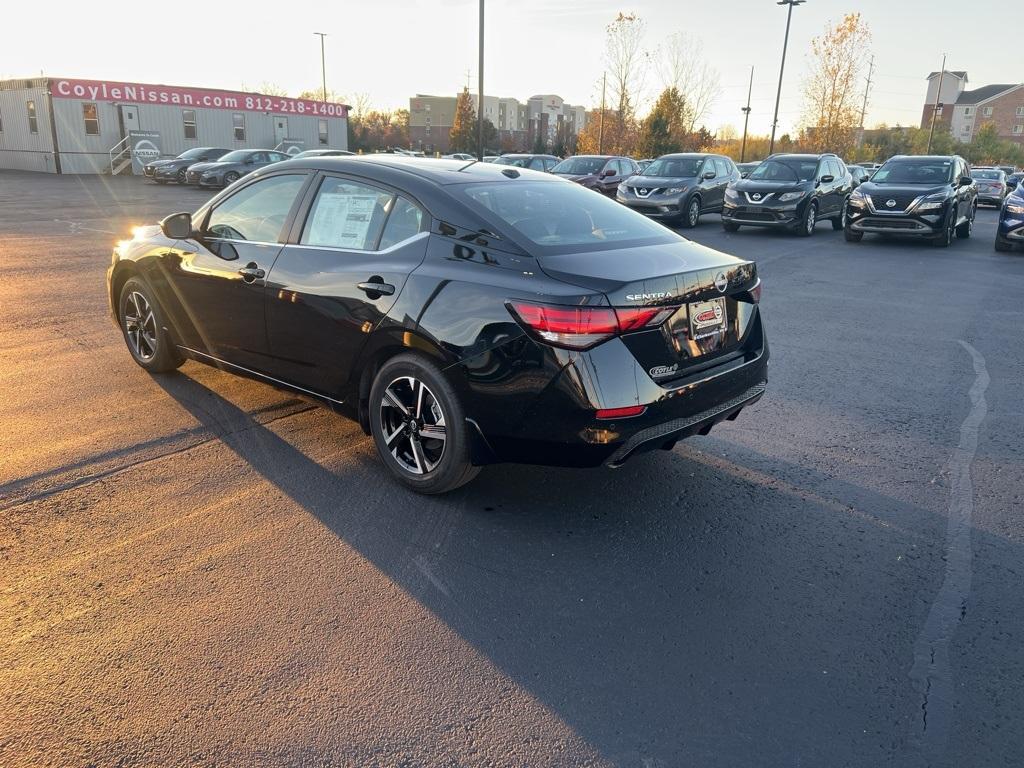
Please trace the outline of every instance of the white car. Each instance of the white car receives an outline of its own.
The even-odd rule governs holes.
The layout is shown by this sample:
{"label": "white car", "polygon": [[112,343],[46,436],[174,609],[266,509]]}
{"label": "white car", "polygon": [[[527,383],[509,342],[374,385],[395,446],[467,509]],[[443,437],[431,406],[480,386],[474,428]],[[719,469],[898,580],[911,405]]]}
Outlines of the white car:
{"label": "white car", "polygon": [[443,159],[454,159],[464,161],[471,161],[476,159],[475,156],[467,153],[452,153],[450,154],[443,155]]}

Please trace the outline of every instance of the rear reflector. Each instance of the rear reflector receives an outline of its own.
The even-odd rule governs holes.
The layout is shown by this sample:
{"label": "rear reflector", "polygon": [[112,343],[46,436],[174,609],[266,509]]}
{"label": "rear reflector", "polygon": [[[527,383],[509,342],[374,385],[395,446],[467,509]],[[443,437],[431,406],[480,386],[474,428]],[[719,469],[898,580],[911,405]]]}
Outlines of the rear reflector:
{"label": "rear reflector", "polygon": [[596,418],[600,420],[608,420],[633,417],[641,415],[646,411],[646,406],[637,405],[628,407],[609,409],[600,409],[596,411]]}
{"label": "rear reflector", "polygon": [[520,302],[509,302],[508,307],[515,317],[542,340],[557,346],[573,349],[586,349],[619,334],[658,326],[666,320],[676,311],[678,307],[628,307],[622,308],[600,307],[578,307],[543,305]]}

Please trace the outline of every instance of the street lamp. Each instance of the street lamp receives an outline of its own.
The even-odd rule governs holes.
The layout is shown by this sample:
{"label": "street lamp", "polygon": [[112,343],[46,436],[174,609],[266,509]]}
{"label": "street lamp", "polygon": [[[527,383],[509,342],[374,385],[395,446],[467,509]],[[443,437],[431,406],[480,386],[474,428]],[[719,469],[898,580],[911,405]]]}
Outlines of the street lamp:
{"label": "street lamp", "polygon": [[785,35],[776,101],[773,119],[769,150],[769,155],[773,154],[775,137],[778,120],[778,115],[782,84],[791,19],[793,7],[802,4],[807,0],[778,0],[776,4],[782,6],[788,6],[786,30]]}
{"label": "street lamp", "polygon": [[751,67],[750,81],[748,89],[748,98],[746,106],[740,109],[745,113],[743,137],[741,152],[741,163],[745,161],[745,153],[747,140],[749,116],[751,111],[751,106],[752,84],[754,68]]}
{"label": "street lamp", "polygon": [[327,103],[327,98],[325,60],[324,39],[328,33],[323,33],[315,32],[314,35],[319,36],[321,44],[322,81],[322,90],[323,102]]}
{"label": "street lamp", "polygon": [[485,153],[484,146],[484,26],[484,0],[479,0],[479,26],[478,96],[478,113],[477,138],[478,160],[483,161]]}

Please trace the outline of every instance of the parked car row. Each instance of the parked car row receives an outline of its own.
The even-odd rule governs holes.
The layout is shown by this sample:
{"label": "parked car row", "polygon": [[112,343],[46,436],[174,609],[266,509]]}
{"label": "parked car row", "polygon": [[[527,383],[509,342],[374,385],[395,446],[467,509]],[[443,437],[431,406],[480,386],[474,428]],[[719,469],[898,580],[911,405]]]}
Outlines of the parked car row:
{"label": "parked car row", "polygon": [[172,159],[156,160],[146,164],[143,169],[144,176],[159,184],[169,183],[188,184],[203,187],[224,187],[253,171],[273,163],[289,159],[328,156],[352,155],[354,153],[343,150],[325,149],[307,150],[294,155],[274,150],[252,149],[231,150],[213,147],[191,148]]}

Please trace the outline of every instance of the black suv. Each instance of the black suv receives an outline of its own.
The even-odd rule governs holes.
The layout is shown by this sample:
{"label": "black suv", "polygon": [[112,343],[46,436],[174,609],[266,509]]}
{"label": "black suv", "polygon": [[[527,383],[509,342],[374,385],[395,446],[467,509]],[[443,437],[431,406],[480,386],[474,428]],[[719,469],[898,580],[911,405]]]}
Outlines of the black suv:
{"label": "black suv", "polygon": [[846,241],[859,242],[865,233],[913,236],[929,238],[939,247],[948,247],[955,236],[966,239],[970,236],[977,208],[977,190],[966,161],[961,156],[894,156],[873,174],[870,180],[860,185],[850,197],[847,208]]}
{"label": "black suv", "polygon": [[722,219],[725,231],[735,232],[743,225],[790,229],[802,236],[812,236],[817,220],[831,218],[834,230],[844,229],[846,202],[854,187],[852,175],[840,158],[833,154],[775,154],[766,159],[744,179],[731,183],[726,191]]}
{"label": "black suv", "polygon": [[731,160],[722,156],[697,153],[680,153],[661,156],[639,174],[619,184],[616,198],[620,203],[653,217],[672,222],[677,221],[687,228],[696,226],[702,213],[718,212],[722,210],[725,191],[729,183],[740,180],[740,173]]}

